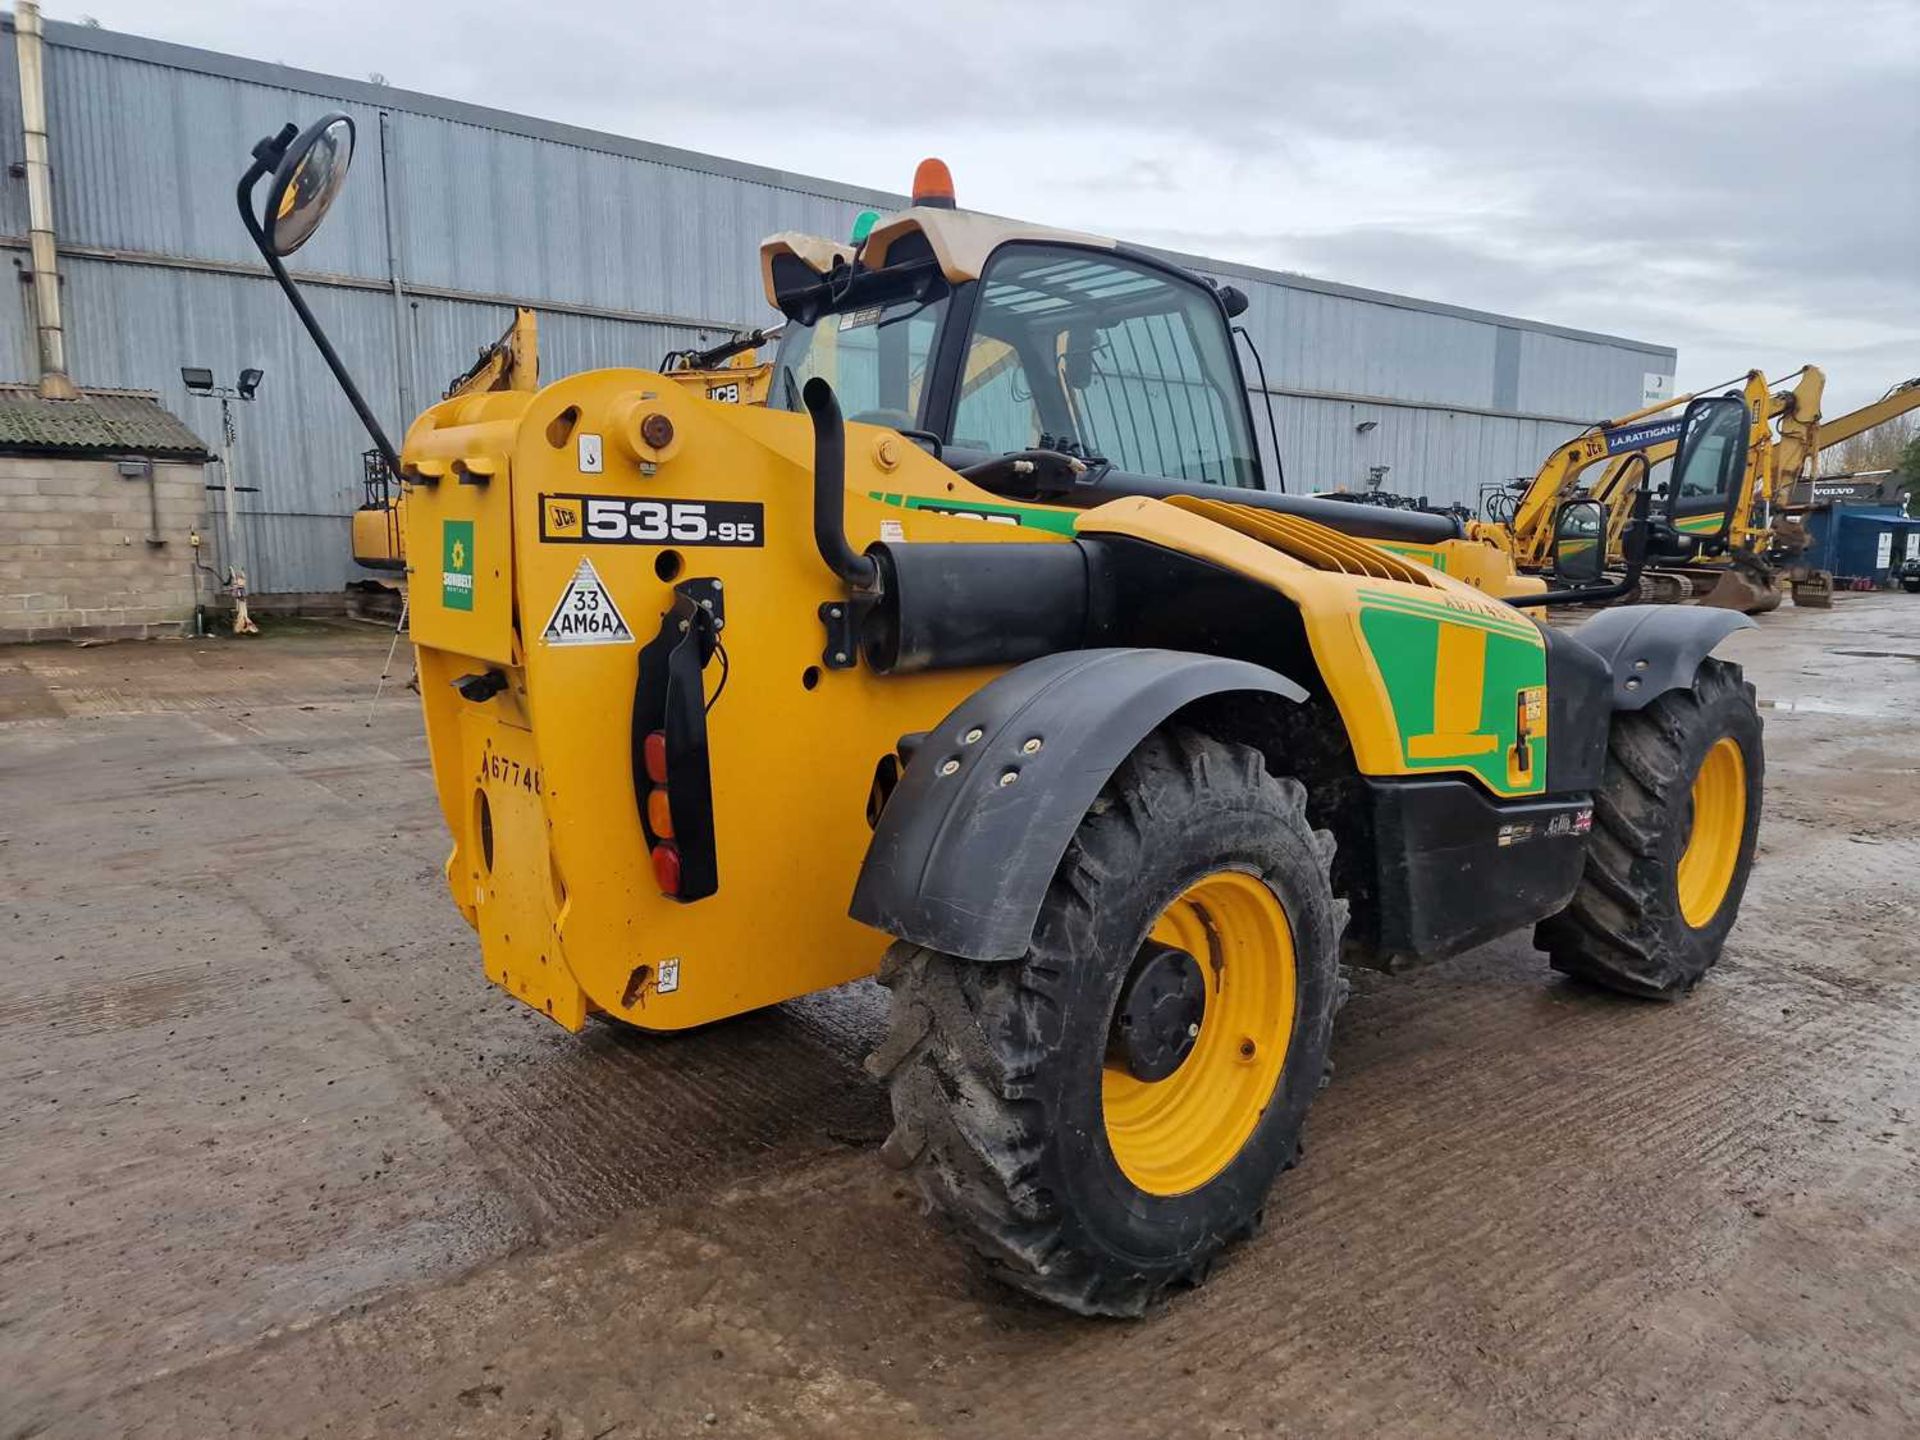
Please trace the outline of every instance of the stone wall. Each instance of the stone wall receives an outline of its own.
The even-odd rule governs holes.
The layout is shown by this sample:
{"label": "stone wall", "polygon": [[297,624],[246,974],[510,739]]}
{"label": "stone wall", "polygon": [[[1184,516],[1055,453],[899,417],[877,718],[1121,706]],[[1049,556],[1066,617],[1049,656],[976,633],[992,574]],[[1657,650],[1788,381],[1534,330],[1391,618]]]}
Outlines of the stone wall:
{"label": "stone wall", "polygon": [[137,638],[180,633],[190,627],[197,600],[214,595],[195,568],[190,536],[197,530],[204,540],[200,558],[214,564],[203,466],[152,461],[152,474],[158,505],[157,527],[145,474],[122,475],[120,461],[31,456],[0,456],[0,643],[59,638]]}

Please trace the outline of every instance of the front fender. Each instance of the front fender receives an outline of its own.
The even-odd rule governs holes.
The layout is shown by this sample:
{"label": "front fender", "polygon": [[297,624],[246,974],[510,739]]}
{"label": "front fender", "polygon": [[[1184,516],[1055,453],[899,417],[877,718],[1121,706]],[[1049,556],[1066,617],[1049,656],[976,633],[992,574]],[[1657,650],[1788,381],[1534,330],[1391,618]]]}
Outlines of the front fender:
{"label": "front fender", "polygon": [[1612,705],[1616,711],[1637,711],[1670,690],[1691,687],[1699,665],[1726,636],[1739,629],[1756,627],[1753,619],[1734,611],[1699,607],[1627,606],[1604,610],[1572,632],[1573,636],[1605,659],[1613,677]]}
{"label": "front fender", "polygon": [[1236,691],[1271,694],[1298,703],[1307,691],[1272,670],[1244,661],[1170,650],[1111,648],[1071,651],[1035,659],[1006,672],[956,706],[918,745],[876,828],[849,907],[852,917],[907,941],[979,961],[1011,960],[1026,952],[1048,886],[1076,828],[1115,769],[1148,734],[1182,707],[1206,696]]}

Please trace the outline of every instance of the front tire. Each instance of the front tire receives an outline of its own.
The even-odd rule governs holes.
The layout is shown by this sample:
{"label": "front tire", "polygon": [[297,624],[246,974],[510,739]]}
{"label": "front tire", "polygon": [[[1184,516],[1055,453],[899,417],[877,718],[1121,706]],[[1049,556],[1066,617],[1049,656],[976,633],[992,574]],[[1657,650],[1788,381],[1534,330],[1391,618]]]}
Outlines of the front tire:
{"label": "front tire", "polygon": [[1762,727],[1753,692],[1736,664],[1710,659],[1701,664],[1691,688],[1662,695],[1641,711],[1614,716],[1604,777],[1594,796],[1594,818],[1581,882],[1569,907],[1536,926],[1535,942],[1556,969],[1629,994],[1664,1000],[1686,994],[1717,961],[1740,905],[1753,860],[1764,785]]}
{"label": "front tire", "polygon": [[[1150,736],[1116,772],[1075,834],[1046,895],[1028,954],[1015,962],[984,964],[901,943],[891,949],[878,978],[893,992],[889,1033],[868,1068],[888,1081],[895,1121],[885,1158],[911,1173],[924,1197],[1006,1283],[1083,1314],[1136,1315],[1169,1286],[1199,1282],[1222,1247],[1254,1230],[1274,1179],[1298,1154],[1306,1111],[1322,1080],[1340,984],[1336,954],[1346,908],[1330,894],[1331,836],[1307,825],[1301,784],[1268,775],[1258,751],[1172,728]],[[1186,1049],[1165,1075],[1131,1049],[1145,963],[1170,951],[1205,993],[1196,1022],[1174,1027]]]}

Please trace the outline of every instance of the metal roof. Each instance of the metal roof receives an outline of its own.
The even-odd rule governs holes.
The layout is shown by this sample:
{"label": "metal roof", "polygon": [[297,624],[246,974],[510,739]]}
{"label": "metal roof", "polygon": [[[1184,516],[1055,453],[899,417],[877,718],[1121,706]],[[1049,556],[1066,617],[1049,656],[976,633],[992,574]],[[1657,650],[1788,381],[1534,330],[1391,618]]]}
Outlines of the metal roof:
{"label": "metal roof", "polygon": [[46,399],[31,385],[0,384],[0,454],[82,457],[137,456],[203,463],[210,457],[206,446],[185,424],[161,406],[154,392],[123,390],[91,390],[72,400]]}
{"label": "metal roof", "polygon": [[[889,212],[908,208],[907,196],[735,160],[423,93],[87,26],[48,20],[44,26],[49,44],[381,108],[393,108],[499,132],[787,190]],[[1625,349],[1673,362],[1678,354],[1673,347],[1344,284],[1300,274],[1144,246],[1185,266],[1208,273]],[[9,32],[14,26],[10,15],[2,23]]]}

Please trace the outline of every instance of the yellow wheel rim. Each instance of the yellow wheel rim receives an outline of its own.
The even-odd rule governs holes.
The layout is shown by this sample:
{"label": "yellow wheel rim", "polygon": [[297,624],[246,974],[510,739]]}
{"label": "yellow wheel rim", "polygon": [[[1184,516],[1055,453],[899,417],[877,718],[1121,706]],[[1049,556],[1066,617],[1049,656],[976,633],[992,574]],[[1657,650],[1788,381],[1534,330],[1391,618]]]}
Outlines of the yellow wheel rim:
{"label": "yellow wheel rim", "polygon": [[1292,935],[1284,905],[1260,877],[1224,869],[1198,880],[1167,907],[1150,930],[1151,939],[1185,950],[1199,962],[1205,985],[1205,1010],[1194,1046],[1178,1069],[1161,1081],[1145,1082],[1112,1063],[1103,1070],[1102,1087],[1105,1133],[1117,1164],[1134,1186],[1156,1195],[1178,1195],[1201,1187],[1225,1169],[1245,1146],[1274,1094],[1287,1057],[1296,1006],[1297,971]]}
{"label": "yellow wheel rim", "polygon": [[1719,912],[1735,873],[1743,836],[1746,807],[1745,758],[1733,737],[1721,737],[1707,753],[1691,786],[1691,821],[1675,877],[1681,914],[1690,928],[1704,927]]}

